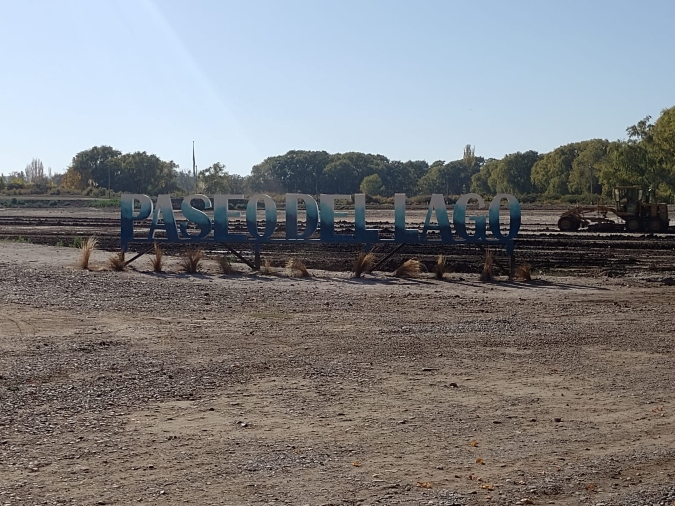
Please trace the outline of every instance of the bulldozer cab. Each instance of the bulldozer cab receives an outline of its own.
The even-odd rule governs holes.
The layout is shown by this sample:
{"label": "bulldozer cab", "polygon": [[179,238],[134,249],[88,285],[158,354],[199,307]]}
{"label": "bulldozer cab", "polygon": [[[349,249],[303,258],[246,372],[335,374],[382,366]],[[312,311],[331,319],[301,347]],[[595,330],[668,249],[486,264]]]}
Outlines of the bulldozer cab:
{"label": "bulldozer cab", "polygon": [[639,208],[639,204],[642,199],[642,188],[635,186],[629,187],[618,187],[614,189],[614,197],[617,210],[627,214],[634,215],[638,214]]}

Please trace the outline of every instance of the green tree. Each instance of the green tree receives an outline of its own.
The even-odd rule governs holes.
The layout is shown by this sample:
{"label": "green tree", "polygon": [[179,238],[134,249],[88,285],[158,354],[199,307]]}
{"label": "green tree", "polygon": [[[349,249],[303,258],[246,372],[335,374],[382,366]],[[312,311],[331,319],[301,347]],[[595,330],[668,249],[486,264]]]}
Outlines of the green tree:
{"label": "green tree", "polygon": [[173,161],[165,162],[155,155],[144,152],[126,153],[119,157],[119,168],[115,175],[113,189],[117,191],[121,191],[154,195],[173,192],[178,188],[176,182],[176,175],[178,167]]}
{"label": "green tree", "polygon": [[404,162],[392,160],[377,168],[377,174],[381,177],[383,188],[381,195],[386,196],[391,196],[396,193],[404,193],[410,196],[416,194],[419,179],[428,171],[428,164],[424,161],[410,161]]}
{"label": "green tree", "polygon": [[196,190],[196,184],[194,176],[192,172],[182,171],[177,171],[176,176],[176,184],[179,189],[188,194],[194,193]]}
{"label": "green tree", "polygon": [[429,167],[428,171],[418,180],[418,189],[421,194],[426,195],[436,193],[446,193],[447,187],[446,175],[444,171],[445,164],[445,160],[435,160]]}
{"label": "green tree", "polygon": [[330,161],[330,155],[325,151],[291,151],[285,155],[286,163],[285,162],[287,175],[285,183],[286,191],[289,192],[313,194],[318,194],[320,181],[323,171]]}
{"label": "green tree", "polygon": [[462,161],[465,167],[471,168],[476,164],[475,147],[467,144],[464,150]]}
{"label": "green tree", "polygon": [[272,193],[279,193],[294,192],[315,194],[319,193],[322,174],[331,159],[330,155],[324,151],[290,151],[283,155],[270,157],[252,168],[249,183],[253,191],[264,191]]}
{"label": "green tree", "polygon": [[360,192],[372,196],[381,196],[384,190],[384,186],[381,177],[377,174],[373,174],[364,178],[360,186]]}
{"label": "green tree", "polygon": [[557,148],[553,151],[544,155],[532,166],[531,173],[531,180],[534,191],[550,196],[559,196],[569,193],[568,184],[569,176],[572,169],[573,162],[577,153],[577,144],[569,144]]}
{"label": "green tree", "polygon": [[348,152],[346,153],[333,155],[331,161],[338,158],[340,159],[347,160],[354,168],[356,175],[357,183],[352,190],[356,192],[360,183],[365,177],[376,173],[380,173],[389,162],[387,158],[382,155],[376,155],[357,152]]}
{"label": "green tree", "polygon": [[359,172],[347,158],[338,157],[327,165],[323,172],[320,184],[321,192],[332,194],[350,194],[355,192],[359,188],[360,182],[364,179],[359,177]]}
{"label": "green tree", "polygon": [[246,183],[252,191],[264,191],[272,193],[297,192],[313,194],[336,192],[336,188],[341,188],[340,192],[351,193],[358,192],[363,179],[374,174],[380,176],[383,186],[381,194],[387,196],[400,191],[412,196],[416,192],[418,180],[428,171],[428,164],[424,161],[415,161],[401,162],[388,160],[385,156],[355,152],[339,153],[331,155],[324,151],[290,151],[285,154],[268,158],[253,167]]}
{"label": "green tree", "polygon": [[236,194],[243,194],[247,192],[248,186],[248,178],[237,174],[231,174],[229,179],[231,193]]}
{"label": "green tree", "polygon": [[604,191],[599,183],[599,178],[602,171],[608,170],[609,158],[608,152],[610,144],[607,140],[597,139],[590,140],[578,143],[577,155],[572,164],[572,169],[569,175],[568,184],[569,191],[580,194],[583,193],[600,194]]}
{"label": "green tree", "polygon": [[251,191],[255,192],[280,193],[286,193],[286,188],[283,182],[277,178],[276,164],[282,163],[282,156],[267,157],[263,162],[255,165],[252,169],[249,178],[249,184]]}
{"label": "green tree", "polygon": [[645,147],[641,144],[627,141],[616,141],[609,146],[608,151],[609,163],[601,171],[598,177],[603,188],[605,195],[610,196],[613,188],[620,185],[633,185],[648,186],[653,184],[645,178],[647,171]]}
{"label": "green tree", "polygon": [[470,191],[483,195],[493,195],[496,193],[496,189],[490,186],[490,179],[492,172],[499,168],[500,160],[494,159],[488,159],[481,167],[479,171],[474,174],[471,179]]}
{"label": "green tree", "polygon": [[10,173],[8,183],[7,181],[6,189],[10,190],[19,189],[25,189],[28,183],[26,179],[23,171],[14,172]]}
{"label": "green tree", "polygon": [[652,131],[652,136],[654,155],[656,162],[666,168],[669,173],[675,173],[675,106],[662,111],[661,115],[654,124]]}
{"label": "green tree", "polygon": [[121,152],[109,146],[99,146],[77,153],[73,159],[66,175],[66,181],[71,188],[81,190],[89,186],[93,186],[108,187],[109,177],[112,189],[119,188],[113,182],[120,171],[120,160]]}
{"label": "green tree", "polygon": [[511,193],[517,195],[522,195],[532,193],[531,173],[533,165],[540,159],[540,155],[536,152],[531,150],[524,153],[519,152],[507,155],[502,159],[494,170],[492,170],[488,181],[490,188],[497,192]]}
{"label": "green tree", "polygon": [[461,160],[456,160],[446,163],[440,159],[432,164],[428,170],[419,180],[418,185],[418,189],[422,194],[443,193],[447,195],[459,195],[468,192],[471,187],[473,175],[480,171],[480,167],[484,164],[484,158],[475,156],[475,148],[468,144],[464,148],[463,156]]}
{"label": "green tree", "polygon": [[469,158],[465,158],[447,163],[442,170],[446,185],[446,194],[451,195],[460,195],[469,191],[471,186],[471,179],[475,173],[479,171],[484,162],[483,157],[477,157],[472,154]]}
{"label": "green tree", "polygon": [[639,179],[638,183],[647,186],[654,186],[659,184],[668,177],[664,172],[662,166],[658,163],[653,134],[654,126],[650,121],[652,116],[647,116],[635,125],[627,127],[628,140],[622,154],[626,155],[625,159],[617,158],[618,163],[628,163],[632,166],[625,165],[620,168],[637,174]]}
{"label": "green tree", "polygon": [[206,169],[200,171],[197,178],[198,182],[197,186],[199,191],[211,194],[219,194],[232,193],[232,187],[233,187],[230,174],[225,169],[225,165],[217,162]]}

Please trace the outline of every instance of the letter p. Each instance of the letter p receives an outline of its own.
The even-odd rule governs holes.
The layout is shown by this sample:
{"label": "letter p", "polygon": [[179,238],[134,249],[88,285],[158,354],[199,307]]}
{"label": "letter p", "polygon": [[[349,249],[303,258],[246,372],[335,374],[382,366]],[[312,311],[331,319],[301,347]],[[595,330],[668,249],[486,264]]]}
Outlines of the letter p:
{"label": "letter p", "polygon": [[[125,252],[128,248],[128,243],[133,241],[134,221],[140,221],[148,218],[153,212],[153,202],[147,195],[139,194],[128,194],[126,193],[121,195],[121,249]],[[138,214],[134,214],[135,202],[139,202],[140,206]]]}

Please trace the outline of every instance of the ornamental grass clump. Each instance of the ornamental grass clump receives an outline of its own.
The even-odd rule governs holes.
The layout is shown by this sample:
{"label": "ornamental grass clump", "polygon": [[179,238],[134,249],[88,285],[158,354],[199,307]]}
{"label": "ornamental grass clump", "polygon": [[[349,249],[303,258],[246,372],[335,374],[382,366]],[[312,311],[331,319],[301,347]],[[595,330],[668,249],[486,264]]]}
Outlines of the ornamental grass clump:
{"label": "ornamental grass clump", "polygon": [[359,278],[365,273],[370,272],[373,266],[374,259],[374,255],[371,253],[360,252],[355,261],[354,268],[354,277]]}
{"label": "ornamental grass clump", "polygon": [[437,280],[443,280],[447,267],[447,263],[445,255],[438,255],[436,263],[434,266],[434,275]]}
{"label": "ornamental grass clump", "polygon": [[422,270],[422,263],[415,259],[409,259],[396,269],[393,274],[396,277],[403,277],[414,278],[419,277]]}
{"label": "ornamental grass clump", "polygon": [[269,259],[265,259],[262,265],[260,270],[261,274],[266,275],[272,275],[274,272],[271,263]]}
{"label": "ornamental grass clump", "polygon": [[111,268],[115,271],[122,271],[126,268],[125,255],[124,251],[119,251],[117,254],[113,255],[109,258],[109,264]]}
{"label": "ornamental grass clump", "polygon": [[153,272],[158,273],[163,272],[163,257],[164,253],[161,247],[158,243],[154,243],[154,255],[151,259],[151,264]]}
{"label": "ornamental grass clump", "polygon": [[228,275],[232,274],[236,272],[232,264],[227,256],[224,255],[218,258],[218,263],[220,270],[223,275]]}
{"label": "ornamental grass clump", "polygon": [[515,276],[516,280],[531,281],[531,266],[527,263],[516,268]]}
{"label": "ornamental grass clump", "polygon": [[494,264],[492,251],[488,248],[485,253],[485,258],[482,272],[480,278],[481,282],[490,282],[494,281]]}
{"label": "ornamental grass clump", "polygon": [[85,270],[89,269],[89,263],[91,255],[97,246],[98,244],[98,240],[92,236],[85,241],[81,242],[80,246],[81,254],[79,264],[80,267]]}
{"label": "ornamental grass clump", "polygon": [[310,277],[310,274],[306,267],[304,263],[298,259],[289,259],[286,265],[286,268],[291,276]]}
{"label": "ornamental grass clump", "polygon": [[188,249],[182,256],[179,263],[180,267],[185,273],[192,274],[197,273],[201,267],[201,263],[203,259],[203,251],[200,249]]}

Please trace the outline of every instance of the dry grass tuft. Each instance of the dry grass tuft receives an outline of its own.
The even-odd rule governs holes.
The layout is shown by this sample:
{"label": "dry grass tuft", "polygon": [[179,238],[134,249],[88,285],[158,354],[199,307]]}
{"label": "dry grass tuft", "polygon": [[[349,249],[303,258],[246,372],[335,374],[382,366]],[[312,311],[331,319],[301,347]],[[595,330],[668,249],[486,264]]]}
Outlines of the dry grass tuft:
{"label": "dry grass tuft", "polygon": [[290,259],[287,263],[286,268],[291,276],[310,277],[310,274],[306,267],[304,263],[298,259]]}
{"label": "dry grass tuft", "polygon": [[493,256],[492,251],[488,248],[485,253],[485,259],[482,272],[480,278],[480,282],[490,282],[494,281],[494,267]]}
{"label": "dry grass tuft", "polygon": [[531,268],[529,264],[525,264],[516,268],[515,277],[518,280],[531,281]]}
{"label": "dry grass tuft", "polygon": [[179,263],[180,266],[183,271],[189,274],[193,274],[198,272],[201,267],[201,263],[203,259],[203,250],[196,248],[189,249],[183,254]]}
{"label": "dry grass tuft", "polygon": [[109,264],[112,269],[116,271],[121,271],[125,270],[126,266],[125,259],[125,255],[124,251],[119,251],[116,255],[112,255],[109,259]]}
{"label": "dry grass tuft", "polygon": [[419,277],[422,270],[422,263],[415,259],[409,259],[396,269],[393,274],[396,277],[405,277],[414,278]]}
{"label": "dry grass tuft", "polygon": [[81,253],[79,265],[81,268],[86,270],[89,269],[89,263],[92,252],[94,251],[98,244],[98,240],[92,236],[82,243],[80,247]]}
{"label": "dry grass tuft", "polygon": [[374,260],[374,256],[372,253],[368,253],[360,252],[355,262],[354,267],[354,277],[359,278],[365,273],[370,271],[372,269]]}
{"label": "dry grass tuft", "polygon": [[225,275],[229,275],[235,273],[236,271],[232,265],[228,257],[224,255],[218,258],[218,263],[221,273]]}
{"label": "dry grass tuft", "polygon": [[274,273],[271,263],[269,259],[266,259],[263,261],[263,265],[262,265],[260,270],[261,274],[266,275],[270,275]]}
{"label": "dry grass tuft", "polygon": [[441,280],[443,279],[446,272],[447,267],[447,263],[445,255],[438,255],[436,263],[434,267],[434,274],[436,279]]}
{"label": "dry grass tuft", "polygon": [[158,243],[154,243],[154,256],[151,260],[151,264],[152,266],[153,272],[159,273],[163,272],[163,251],[161,247]]}

